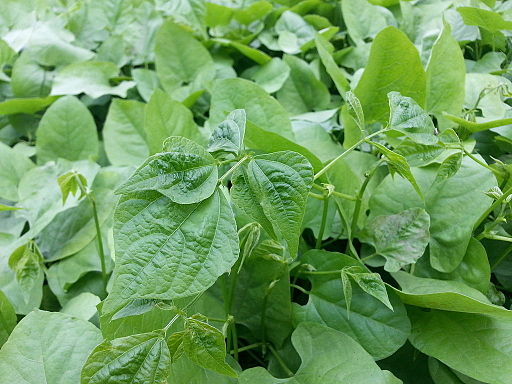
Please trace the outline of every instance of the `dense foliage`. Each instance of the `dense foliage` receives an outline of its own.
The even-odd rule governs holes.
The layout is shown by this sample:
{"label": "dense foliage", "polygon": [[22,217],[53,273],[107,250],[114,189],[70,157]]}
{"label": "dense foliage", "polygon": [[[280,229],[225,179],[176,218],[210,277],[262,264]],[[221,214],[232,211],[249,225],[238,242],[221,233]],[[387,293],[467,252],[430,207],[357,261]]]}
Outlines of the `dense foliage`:
{"label": "dense foliage", "polygon": [[512,228],[508,221],[512,215],[512,1],[488,0],[0,0],[0,384],[206,383],[211,384],[337,383],[352,384],[511,384],[512,378]]}

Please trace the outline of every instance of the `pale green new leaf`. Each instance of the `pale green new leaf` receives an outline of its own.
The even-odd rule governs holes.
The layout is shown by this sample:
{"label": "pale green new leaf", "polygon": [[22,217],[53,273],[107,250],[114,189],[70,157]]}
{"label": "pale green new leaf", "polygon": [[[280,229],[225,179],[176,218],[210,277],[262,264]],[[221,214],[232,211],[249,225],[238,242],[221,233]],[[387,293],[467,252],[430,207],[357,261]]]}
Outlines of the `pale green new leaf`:
{"label": "pale green new leaf", "polygon": [[424,145],[432,145],[438,143],[438,138],[434,134],[435,128],[431,118],[412,98],[403,96],[398,92],[390,92],[388,95],[390,111],[390,115],[388,127],[391,130],[397,131],[405,135],[415,142]]}
{"label": "pale green new leaf", "polygon": [[109,160],[112,165],[123,166],[138,166],[146,159],[149,154],[148,146],[145,141],[144,120],[145,106],[143,103],[133,100],[128,100],[114,99],[111,104],[105,122],[102,133],[105,147],[105,151]]}
{"label": "pale green new leaf", "polygon": [[385,305],[390,309],[393,310],[393,307],[390,302],[389,299],[384,282],[378,273],[360,272],[350,271],[349,274],[356,284],[365,292],[370,295],[374,297]]}
{"label": "pale green new leaf", "polygon": [[424,209],[420,208],[412,208],[394,215],[380,216],[375,217],[368,223],[365,229],[368,242],[374,246],[376,252],[387,260],[384,268],[387,271],[394,272],[410,264],[414,264],[423,254],[428,244],[430,237],[429,233],[430,217]]}
{"label": "pale green new leaf", "polygon": [[216,191],[211,197],[199,203],[186,205],[179,205],[157,192],[144,192],[122,196],[115,213],[114,237],[116,249],[116,257],[115,278],[112,290],[103,308],[106,313],[114,312],[132,298],[161,299],[173,299],[190,296],[202,292],[211,286],[219,276],[230,270],[238,257],[239,251],[238,238],[233,213],[226,198],[221,191]]}
{"label": "pale green new leaf", "polygon": [[244,141],[246,121],[246,115],[245,110],[239,109],[231,112],[224,121],[219,124],[213,131],[210,137],[207,149],[210,152],[216,152],[223,151],[237,155],[244,149]]}
{"label": "pale green new leaf", "polygon": [[117,189],[117,193],[124,195],[137,192],[155,190],[163,194],[176,203],[183,204],[190,204],[199,202],[211,196],[216,188],[218,179],[218,171],[215,159],[203,147],[184,137],[172,136],[165,141],[164,148],[165,152],[156,154],[148,158],[123,185]]}
{"label": "pale green new leaf", "polygon": [[81,369],[89,354],[102,339],[99,329],[89,322],[60,313],[35,310],[26,316],[16,327],[0,351],[0,384],[20,383],[29,384],[39,384],[43,383],[62,384],[79,383]]}
{"label": "pale green new leaf", "polygon": [[388,121],[389,110],[387,94],[392,91],[396,91],[405,96],[413,98],[420,106],[424,106],[426,91],[426,76],[417,49],[404,33],[393,27],[387,27],[378,34],[373,42],[368,63],[360,80],[354,92],[361,102],[367,122],[379,121],[384,122]]}
{"label": "pale green new leaf", "polygon": [[39,164],[43,164],[48,161],[62,158],[73,161],[98,157],[98,137],[94,120],[92,115],[84,104],[79,101],[75,96],[65,96],[54,103],[48,108],[40,122],[37,132],[36,148],[37,160]]}
{"label": "pale green new leaf", "polygon": [[87,189],[87,182],[86,178],[82,175],[73,171],[60,175],[57,179],[62,195],[63,204],[65,204],[67,199],[69,195],[76,196],[78,191],[80,193],[79,200],[83,198]]}
{"label": "pale green new leaf", "polygon": [[448,179],[456,174],[460,168],[462,163],[463,156],[463,152],[456,152],[445,159],[441,164],[438,169],[436,177],[434,183],[440,183]]}
{"label": "pale green new leaf", "polygon": [[171,362],[169,350],[166,343],[163,332],[157,331],[148,333],[134,335],[105,341],[96,347],[88,358],[82,370],[81,383],[88,384],[129,383],[133,384],[164,383]]}
{"label": "pale green new leaf", "polygon": [[203,367],[228,376],[236,377],[237,373],[225,362],[226,354],[226,348],[224,340],[224,335],[216,328],[198,319],[192,317],[187,319],[185,323],[185,334],[183,340],[183,349],[188,358],[195,363]]}
{"label": "pale green new leaf", "polygon": [[301,155],[295,152],[286,151],[256,156],[236,172],[232,180],[233,186],[231,190],[231,195],[235,203],[262,226],[269,234],[277,240],[284,241],[288,247],[289,255],[294,258],[298,249],[298,239],[304,214],[307,196],[313,182],[313,170],[310,163]]}
{"label": "pale green new leaf", "polygon": [[512,30],[512,21],[508,20],[505,20],[503,16],[499,13],[484,9],[473,7],[458,7],[457,10],[461,15],[465,24],[478,26],[488,30],[491,32],[497,32],[501,30]]}
{"label": "pale green new leaf", "polygon": [[43,257],[35,244],[31,240],[30,242],[16,249],[9,257],[9,267],[15,272],[17,281],[21,289],[26,301],[30,296],[31,292],[38,283],[41,284],[42,267]]}
{"label": "pale green new leaf", "polygon": [[202,137],[194,121],[191,111],[182,104],[174,100],[168,95],[162,91],[157,89],[152,95],[146,108],[144,127],[147,143],[150,154],[161,152],[164,140],[171,136],[182,136],[197,142],[202,142]]}

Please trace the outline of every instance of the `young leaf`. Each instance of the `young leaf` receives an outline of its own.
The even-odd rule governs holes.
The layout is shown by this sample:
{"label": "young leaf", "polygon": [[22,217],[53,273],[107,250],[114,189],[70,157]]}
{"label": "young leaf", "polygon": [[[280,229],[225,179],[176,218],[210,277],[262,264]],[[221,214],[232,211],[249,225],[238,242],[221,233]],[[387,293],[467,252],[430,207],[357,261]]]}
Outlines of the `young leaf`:
{"label": "young leaf", "polygon": [[404,134],[412,140],[420,144],[427,145],[432,145],[437,143],[438,139],[434,134],[435,128],[430,117],[412,98],[403,96],[398,92],[390,92],[388,95],[390,111],[390,115],[388,127],[391,130],[397,131]]}
{"label": "young leaf", "polygon": [[26,299],[30,296],[30,293],[40,279],[40,274],[42,273],[43,257],[35,243],[31,241],[17,249],[10,255],[8,265],[15,272],[17,281],[21,288]]}
{"label": "young leaf", "polygon": [[391,174],[395,173],[395,172],[411,183],[411,184],[419,196],[423,198],[423,195],[411,171],[410,167],[405,158],[401,155],[395,152],[380,144],[373,142],[370,143],[378,148],[387,159]]}
{"label": "young leaf", "polygon": [[333,81],[339,93],[343,98],[346,93],[350,90],[350,86],[342,70],[338,66],[334,60],[329,50],[329,43],[324,37],[319,34],[317,34],[315,38],[315,43],[318,53],[323,64],[327,72]]}
{"label": "young leaf", "polygon": [[246,120],[246,114],[244,109],[238,109],[231,112],[224,121],[219,124],[213,131],[210,137],[208,145],[208,152],[215,152],[222,151],[239,155],[244,148],[244,140]]}
{"label": "young leaf", "polygon": [[430,221],[430,217],[424,209],[420,208],[412,208],[394,215],[382,216],[377,216],[367,224],[366,232],[369,237],[367,241],[373,245],[377,253],[386,259],[386,263],[384,267],[385,271],[395,272],[407,265],[415,263],[423,254],[430,239],[429,231]]}
{"label": "young leaf", "polygon": [[224,273],[230,270],[238,257],[239,247],[235,221],[230,205],[221,191],[217,190],[211,197],[198,203],[186,205],[179,205],[157,192],[144,192],[123,196],[118,204],[115,214],[114,240],[116,247],[116,255],[115,278],[112,290],[103,307],[104,312],[109,313],[119,309],[119,304],[125,304],[127,300],[135,298],[160,299],[165,300],[191,296],[207,289]]}
{"label": "young leaf", "polygon": [[195,363],[203,367],[228,376],[237,377],[237,373],[225,362],[226,354],[226,348],[223,334],[216,328],[200,320],[191,317],[186,319],[185,326],[186,331],[183,340],[183,349],[188,358]]}
{"label": "young leaf", "polygon": [[69,195],[76,196],[77,192],[80,192],[79,200],[83,198],[86,194],[87,182],[86,178],[81,174],[75,171],[71,171],[58,177],[57,179],[62,195],[63,204],[65,204]]}
{"label": "young leaf", "polygon": [[343,291],[344,296],[346,305],[347,313],[348,319],[350,315],[350,310],[352,298],[352,288],[349,276],[346,272],[344,267],[341,273],[341,279]]}
{"label": "young leaf", "polygon": [[134,335],[103,342],[94,349],[88,358],[82,370],[81,384],[105,384],[116,382],[140,384],[147,383],[161,383],[165,381],[171,361],[170,353],[162,331],[156,331],[148,333]]}
{"label": "young leaf", "polygon": [[184,351],[183,342],[187,335],[187,331],[181,331],[172,333],[167,339],[167,343],[172,361],[174,362],[184,355]]}
{"label": "young leaf", "polygon": [[60,313],[35,310],[30,313],[20,321],[0,351],[0,383],[23,383],[30,384],[53,383],[57,384],[72,383],[80,383],[80,372],[89,354],[102,339],[100,330],[89,322]]}
{"label": "young leaf", "polygon": [[437,172],[436,178],[433,184],[442,182],[453,176],[457,173],[460,168],[462,163],[463,153],[459,151],[447,157],[441,164]]}
{"label": "young leaf", "polygon": [[361,289],[370,295],[376,298],[390,309],[393,310],[393,307],[390,302],[388,296],[385,285],[378,273],[358,272],[353,270],[349,270],[346,272]]}
{"label": "young leaf", "polygon": [[255,156],[250,162],[239,169],[233,176],[231,194],[236,204],[255,220],[260,223],[267,233],[278,240],[283,240],[287,244],[290,255],[294,259],[298,248],[298,237],[301,227],[307,196],[313,182],[313,171],[309,162],[300,154],[289,151],[282,151],[269,154]]}
{"label": "young leaf", "polygon": [[167,139],[164,144],[164,152],[156,154],[148,158],[123,185],[118,188],[117,193],[124,195],[137,192],[155,190],[166,196],[174,202],[181,204],[192,204],[204,200],[212,195],[217,185],[218,177],[217,161],[200,145],[186,138],[173,136]]}

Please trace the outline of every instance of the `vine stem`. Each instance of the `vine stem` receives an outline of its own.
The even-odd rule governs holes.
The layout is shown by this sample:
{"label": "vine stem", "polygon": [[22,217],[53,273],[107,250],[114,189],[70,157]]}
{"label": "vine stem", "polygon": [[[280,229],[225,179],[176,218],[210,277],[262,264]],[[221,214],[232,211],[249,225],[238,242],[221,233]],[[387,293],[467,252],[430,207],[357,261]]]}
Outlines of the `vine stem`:
{"label": "vine stem", "polygon": [[315,249],[321,249],[322,245],[322,242],[324,234],[326,228],[327,218],[328,212],[329,200],[328,196],[324,196],[323,205],[322,217],[319,232],[316,241]]}
{"label": "vine stem", "polygon": [[493,202],[489,208],[481,215],[475,224],[472,231],[476,230],[489,215],[498,205],[502,203],[502,201],[506,199],[512,192],[512,187],[511,187],[505,191],[502,196],[501,196]]}
{"label": "vine stem", "polygon": [[97,207],[93,197],[88,195],[88,198],[91,203],[93,212],[94,219],[96,230],[98,246],[98,251],[100,259],[102,278],[105,291],[107,291],[108,279],[106,268],[105,256],[104,252],[102,236],[100,226],[99,220],[97,212]]}
{"label": "vine stem", "polygon": [[293,376],[293,373],[279,355],[277,351],[275,349],[271,344],[267,344],[269,349],[285,372],[289,377]]}
{"label": "vine stem", "polygon": [[443,113],[443,116],[452,121],[457,123],[461,126],[473,133],[483,131],[488,129],[495,128],[507,125],[512,124],[512,118],[508,118],[502,119],[486,122],[480,123],[469,121],[459,117],[447,113]]}
{"label": "vine stem", "polygon": [[388,128],[384,128],[371,134],[361,139],[349,148],[344,152],[324,166],[320,171],[315,174],[314,179],[315,180],[316,180],[329,170],[334,164],[345,157],[352,151],[365,142],[371,138],[385,132]]}
{"label": "vine stem", "polygon": [[246,155],[242,158],[235,164],[221,177],[220,177],[218,181],[219,185],[223,183],[225,179],[229,176],[242,164],[250,158],[250,155]]}

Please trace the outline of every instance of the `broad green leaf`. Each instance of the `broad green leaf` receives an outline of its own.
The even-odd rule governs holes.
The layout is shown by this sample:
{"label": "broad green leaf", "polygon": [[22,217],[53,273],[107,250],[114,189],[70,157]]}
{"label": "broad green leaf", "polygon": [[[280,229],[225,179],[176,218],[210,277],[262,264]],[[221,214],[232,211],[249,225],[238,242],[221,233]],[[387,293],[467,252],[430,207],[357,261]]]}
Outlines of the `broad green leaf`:
{"label": "broad green leaf", "polygon": [[498,319],[483,315],[439,311],[435,310],[428,312],[415,310],[410,312],[412,323],[411,343],[418,349],[424,353],[434,357],[450,367],[473,378],[487,383],[504,384],[508,383],[512,374],[512,351],[511,346],[512,324],[510,320]]}
{"label": "broad green leaf", "polygon": [[211,72],[213,68],[213,61],[207,49],[198,41],[193,36],[193,35],[177,24],[168,19],[160,28],[156,35],[155,57],[156,71],[162,85],[167,92],[172,92],[177,88],[187,83],[194,81],[202,73]]}
{"label": "broad green leaf", "polygon": [[160,90],[156,90],[153,94],[146,108],[144,127],[147,142],[150,154],[161,152],[164,140],[171,136],[182,136],[200,143],[202,138],[193,118],[191,111],[182,104],[174,100],[168,95]]}
{"label": "broad green leaf", "polygon": [[204,322],[192,317],[185,320],[185,335],[183,339],[183,346],[184,352],[191,361],[203,367],[235,378],[238,374],[225,362],[226,354],[226,348],[224,340],[224,335],[214,327]]}
{"label": "broad green leaf", "polygon": [[465,24],[468,25],[473,25],[481,27],[492,32],[498,32],[501,30],[512,30],[512,21],[507,20],[499,13],[484,9],[473,7],[458,7],[457,10],[461,15]]}
{"label": "broad green leaf", "polygon": [[34,167],[33,163],[27,156],[0,142],[0,198],[6,199],[12,201],[19,201],[18,186],[23,175],[28,171]]}
{"label": "broad green leaf", "polygon": [[6,342],[9,336],[15,327],[17,322],[17,318],[15,310],[11,303],[5,294],[0,290],[0,347]]}
{"label": "broad green leaf", "polygon": [[218,180],[218,171],[215,159],[201,146],[183,137],[173,136],[165,141],[164,152],[149,157],[124,184],[117,189],[116,193],[125,195],[145,191],[158,191],[176,203],[181,204],[190,204],[197,203],[211,196],[216,188]]}
{"label": "broad green leaf", "polygon": [[54,68],[40,65],[40,58],[37,51],[30,49],[25,49],[13,64],[11,76],[11,86],[13,95],[17,98],[46,98],[50,93],[52,81],[55,75]]}
{"label": "broad green leaf", "polygon": [[31,241],[26,244],[18,248],[10,255],[8,265],[15,272],[17,281],[21,289],[26,301],[29,299],[32,291],[41,281],[43,257],[34,242]]}
{"label": "broad green leaf", "polygon": [[210,124],[214,126],[218,124],[224,120],[228,112],[238,109],[245,109],[247,116],[247,121],[256,125],[264,130],[276,133],[286,138],[291,139],[293,138],[288,112],[273,98],[266,93],[263,89],[253,82],[243,79],[237,78],[235,79],[225,79],[216,81],[212,91],[211,107],[210,112]]}
{"label": "broad green leaf", "polygon": [[114,382],[139,384],[148,383],[161,383],[165,381],[170,364],[170,354],[162,331],[157,331],[149,333],[141,334],[105,341],[96,347],[88,358],[82,370],[81,379],[81,384],[91,384],[110,383]]}
{"label": "broad green leaf", "polygon": [[96,313],[97,309],[96,307],[101,301],[99,297],[89,292],[85,292],[76,296],[66,303],[62,308],[60,312],[67,314],[86,321],[90,320]]}
{"label": "broad green leaf", "polygon": [[[307,304],[303,306],[294,305],[294,317],[296,322],[308,321],[320,323],[342,332],[354,339],[370,354],[376,359],[382,359],[392,354],[402,346],[407,339],[410,329],[410,325],[404,306],[395,294],[390,291],[389,299],[393,307],[393,311],[380,301],[366,293],[358,285],[351,286],[352,294],[350,310],[347,309],[348,301],[343,288],[343,281],[339,273],[328,275],[306,275],[312,283],[312,288]],[[303,262],[310,264],[318,271],[330,271],[344,268],[356,267],[360,264],[354,259],[346,255],[320,250],[311,250],[304,255]]]}
{"label": "broad green leaf", "polygon": [[105,122],[102,133],[105,147],[105,151],[109,160],[112,165],[123,166],[138,166],[146,159],[149,154],[148,146],[145,141],[144,120],[145,106],[143,103],[133,100],[128,100],[114,99],[111,104]]}
{"label": "broad green leaf", "polygon": [[327,72],[333,81],[340,95],[344,98],[345,93],[350,90],[350,86],[342,70],[338,66],[334,60],[329,49],[329,42],[321,35],[317,33],[315,40],[315,44],[322,63],[324,66]]}
{"label": "broad green leaf", "polygon": [[290,73],[288,78],[281,89],[277,93],[277,99],[286,109],[291,114],[296,115],[316,110],[322,110],[327,108],[330,101],[330,95],[326,86],[320,80],[316,78],[312,70],[306,62],[294,56],[288,55],[284,55],[284,62],[290,67]]}
{"label": "broad green leaf", "polygon": [[404,96],[413,98],[421,107],[425,104],[426,88],[426,76],[417,50],[405,34],[394,27],[386,27],[376,36],[372,46],[368,63],[362,76],[354,92],[361,102],[367,122],[379,121],[384,122],[388,121],[389,110],[387,98],[387,94],[392,91],[400,92]]}
{"label": "broad green leaf", "polygon": [[58,98],[54,96],[47,96],[49,97],[37,98],[15,98],[4,101],[0,103],[0,115],[17,114],[17,113],[32,114],[37,112],[45,108],[53,103]]}
{"label": "broad green leaf", "polygon": [[0,383],[4,384],[13,383],[39,384],[43,383],[62,384],[79,383],[81,369],[89,354],[97,344],[101,342],[100,330],[90,323],[64,314],[36,310],[27,315],[16,327],[9,338],[0,351]]}
{"label": "broad green leaf", "polygon": [[389,149],[383,145],[375,142],[371,142],[371,144],[378,148],[379,151],[385,156],[392,176],[397,173],[410,183],[421,198],[423,198],[422,192],[417,183],[409,165],[406,159],[401,155]]}
{"label": "broad green leaf", "polygon": [[[170,373],[168,379],[168,383],[179,384],[200,384],[204,383],[213,384],[238,384],[238,379],[218,373],[201,367],[191,361],[185,355],[171,365]],[[227,361],[232,367],[238,371],[241,370],[237,362],[232,358],[228,358]]]}
{"label": "broad green leaf", "polygon": [[233,213],[226,198],[221,191],[216,191],[211,197],[199,203],[186,205],[179,205],[157,192],[146,192],[123,196],[116,209],[115,218],[114,237],[116,248],[116,257],[115,278],[112,291],[103,308],[107,314],[119,309],[119,304],[134,298],[173,299],[190,296],[202,292],[211,286],[219,276],[230,270],[238,257],[239,250],[238,239]]}
{"label": "broad green leaf", "polygon": [[156,72],[148,69],[142,68],[137,68],[132,70],[132,75],[136,84],[137,90],[143,99],[147,102],[149,101],[153,92],[157,89],[159,85],[159,81]]}
{"label": "broad green leaf", "polygon": [[239,380],[240,384],[267,384],[284,383],[297,384],[338,383],[363,384],[389,384],[388,374],[380,369],[369,354],[356,342],[345,334],[323,325],[312,323],[300,323],[292,335],[292,343],[301,356],[302,363],[298,371],[292,378],[284,379],[275,379],[262,367],[248,369],[241,374]]}
{"label": "broad green leaf", "polygon": [[422,191],[425,199],[421,200],[414,189],[404,180],[388,176],[373,194],[370,203],[371,216],[395,214],[410,208],[417,207],[425,209],[430,216],[430,232],[431,236],[429,244],[430,262],[435,269],[442,272],[451,272],[458,266],[464,257],[472,233],[473,225],[491,203],[491,199],[484,193],[497,184],[492,174],[472,160],[465,157],[459,170],[456,174],[442,183],[433,184],[437,173],[437,167],[413,168],[414,177]]}
{"label": "broad green leaf", "polygon": [[231,112],[224,121],[219,124],[213,131],[208,142],[208,152],[215,152],[222,151],[238,155],[244,148],[244,142],[246,119],[246,115],[245,110],[239,109]]}
{"label": "broad green leaf", "polygon": [[92,115],[84,104],[83,104],[76,98],[72,96],[65,96],[54,103],[45,113],[40,123],[37,131],[36,150],[38,163],[43,164],[48,161],[62,158],[72,161],[98,157],[98,136],[96,130],[96,126]]}
{"label": "broad green leaf", "polygon": [[279,58],[272,58],[270,61],[262,65],[247,73],[248,77],[253,80],[268,93],[274,93],[281,89],[283,85],[288,78],[290,73],[290,67],[284,61]]}
{"label": "broad green leaf", "polygon": [[405,272],[402,271],[393,273],[393,277],[398,281],[402,289],[401,291],[395,289],[395,291],[404,303],[421,307],[450,311],[480,314],[485,314],[497,318],[508,319],[512,319],[512,311],[508,310],[500,306],[492,305],[484,294],[458,281],[450,281],[416,277]]}
{"label": "broad green leaf", "polygon": [[388,126],[389,129],[399,132],[405,135],[415,142],[424,145],[432,145],[438,143],[438,138],[434,135],[435,127],[430,117],[412,98],[403,96],[397,92],[390,92],[388,95],[390,111],[390,116]]}
{"label": "broad green leaf", "polygon": [[431,267],[428,258],[428,254],[418,260],[415,269],[415,275],[419,277],[424,277],[442,280],[455,280],[463,282],[469,286],[478,290],[485,294],[489,288],[490,277],[491,272],[487,253],[485,247],[476,239],[472,238],[469,243],[464,258],[459,266],[453,271],[449,273],[443,273],[437,271]]}
{"label": "broad green leaf", "polygon": [[307,195],[313,182],[313,170],[310,163],[301,155],[295,152],[283,151],[269,154],[254,156],[248,164],[238,169],[232,179],[233,186],[231,190],[231,195],[236,204],[261,225],[274,239],[286,242],[290,256],[294,258],[298,249],[298,239],[304,214]]}
{"label": "broad green leaf", "polygon": [[394,22],[392,14],[385,8],[370,4],[370,2],[366,0],[342,0],[341,4],[342,6],[343,18],[347,28],[347,31],[353,41],[358,45],[364,44],[366,38],[373,38],[382,30],[392,23],[389,22]]}
{"label": "broad green leaf", "polygon": [[451,125],[442,118],[442,112],[459,115],[464,102],[465,88],[465,74],[466,70],[463,55],[458,43],[451,34],[451,28],[449,24],[445,22],[443,30],[433,46],[426,70],[426,110],[430,113],[435,114],[442,128]]}
{"label": "broad green leaf", "polygon": [[481,381],[473,379],[455,370],[450,369],[448,366],[442,363],[438,360],[434,358],[430,357],[428,363],[429,372],[435,384],[483,384]]}
{"label": "broad green leaf", "polygon": [[418,208],[412,208],[394,215],[377,216],[367,224],[365,230],[368,242],[374,246],[376,252],[387,260],[384,268],[386,271],[395,272],[404,267],[410,264],[414,264],[423,254],[428,244],[430,238],[429,234],[430,218],[428,214],[424,209]]}
{"label": "broad green leaf", "polygon": [[125,98],[128,90],[136,84],[132,81],[122,81],[119,85],[113,86],[110,83],[111,79],[118,77],[119,73],[119,68],[114,64],[109,62],[88,61],[71,64],[62,69],[55,77],[50,95],[76,95],[84,93],[92,98],[98,98],[104,95],[114,95]]}

